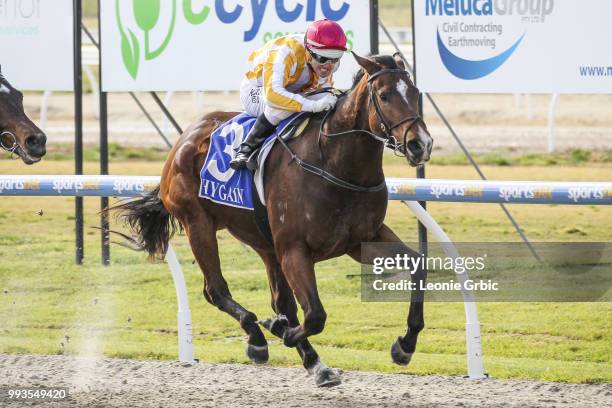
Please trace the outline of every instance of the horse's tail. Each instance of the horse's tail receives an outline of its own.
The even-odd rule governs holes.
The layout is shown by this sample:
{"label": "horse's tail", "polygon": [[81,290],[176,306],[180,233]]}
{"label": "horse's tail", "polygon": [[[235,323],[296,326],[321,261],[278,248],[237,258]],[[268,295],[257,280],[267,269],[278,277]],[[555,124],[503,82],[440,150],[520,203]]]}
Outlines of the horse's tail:
{"label": "horse's tail", "polygon": [[125,238],[128,242],[127,246],[133,249],[147,252],[150,259],[163,259],[167,251],[169,245],[169,241],[179,227],[176,220],[167,210],[164,206],[159,196],[159,186],[152,191],[140,198],[123,202],[109,208],[108,212],[117,212],[117,218],[124,221],[131,229],[135,236],[131,237],[121,233],[113,231]]}

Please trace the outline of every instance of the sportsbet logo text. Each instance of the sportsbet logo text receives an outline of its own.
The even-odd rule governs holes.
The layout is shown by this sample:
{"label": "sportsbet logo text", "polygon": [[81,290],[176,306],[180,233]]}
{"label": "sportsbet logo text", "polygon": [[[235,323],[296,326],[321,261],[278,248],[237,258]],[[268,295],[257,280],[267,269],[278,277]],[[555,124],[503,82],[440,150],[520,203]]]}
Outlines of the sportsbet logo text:
{"label": "sportsbet logo text", "polygon": [[6,191],[15,190],[23,190],[25,185],[24,181],[22,180],[16,179],[18,180],[0,180],[0,193],[1,193],[6,190]]}
{"label": "sportsbet logo text", "polygon": [[576,202],[581,200],[598,199],[604,199],[606,196],[606,192],[603,188],[599,187],[573,187],[568,189],[568,198]]}
{"label": "sportsbet logo text", "polygon": [[76,181],[68,179],[57,179],[53,181],[53,190],[54,190],[61,194],[63,190],[73,191],[77,192],[84,189],[85,185],[82,181]]}
{"label": "sportsbet logo text", "polygon": [[144,192],[145,188],[144,183],[125,180],[116,180],[113,184],[113,190],[120,194],[127,192]]}

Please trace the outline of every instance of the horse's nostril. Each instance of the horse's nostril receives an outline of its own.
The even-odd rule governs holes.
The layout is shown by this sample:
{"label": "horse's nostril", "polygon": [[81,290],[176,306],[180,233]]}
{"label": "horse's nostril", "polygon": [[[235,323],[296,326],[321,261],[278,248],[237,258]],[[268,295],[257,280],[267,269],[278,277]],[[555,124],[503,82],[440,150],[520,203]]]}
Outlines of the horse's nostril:
{"label": "horse's nostril", "polygon": [[419,141],[415,140],[409,140],[407,144],[408,150],[416,156],[422,155],[423,151],[423,147],[421,143]]}
{"label": "horse's nostril", "polygon": [[38,141],[36,137],[34,136],[28,136],[26,140],[26,146],[30,148],[36,147],[38,145]]}
{"label": "horse's nostril", "polygon": [[35,134],[30,136],[26,138],[26,146],[31,148],[35,148],[40,146],[44,146],[46,142],[46,137],[44,134],[38,133],[40,134]]}

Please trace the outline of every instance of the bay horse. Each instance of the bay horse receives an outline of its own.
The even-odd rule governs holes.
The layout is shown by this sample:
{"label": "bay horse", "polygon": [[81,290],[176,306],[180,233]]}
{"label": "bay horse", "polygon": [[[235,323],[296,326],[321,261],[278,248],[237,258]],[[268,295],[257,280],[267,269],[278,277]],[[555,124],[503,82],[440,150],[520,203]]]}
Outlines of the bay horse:
{"label": "bay horse", "polygon": [[[339,372],[325,366],[309,341],[309,337],[323,332],[327,315],[318,296],[314,263],[347,254],[359,262],[372,264],[372,257],[396,254],[374,253],[361,256],[361,242],[390,242],[410,256],[416,256],[384,222],[388,199],[383,168],[383,150],[387,144],[404,154],[411,165],[420,165],[429,159],[433,141],[418,113],[419,92],[399,58],[388,56],[361,57],[353,54],[361,68],[355,77],[353,86],[338,102],[334,111],[321,118],[314,117],[303,135],[286,143],[274,146],[265,164],[265,200],[273,242],[267,240],[258,228],[253,211],[218,204],[198,196],[201,169],[207,155],[211,133],[238,112],[212,112],[188,128],[170,152],[164,166],[159,187],[144,197],[113,206],[136,233],[135,242],[152,257],[163,257],[178,221],[186,233],[196,260],[204,275],[204,296],[207,301],[236,319],[247,334],[247,356],[255,363],[265,363],[268,359],[267,343],[259,324],[283,340],[285,346],[296,347],[305,368],[314,375],[317,386],[330,386],[340,383]],[[275,317],[262,321],[233,299],[221,271],[216,231],[226,229],[237,239],[253,248],[263,260],[267,272]],[[407,321],[408,329],[392,346],[391,354],[395,363],[408,364],[416,346],[418,333],[424,328],[422,293],[413,292]],[[298,321],[296,298],[304,313],[303,324]],[[418,271],[411,279],[424,280],[426,271]]]}
{"label": "bay horse", "polygon": [[29,119],[24,111],[23,102],[23,94],[12,86],[3,76],[0,67],[0,147],[4,150],[17,155],[21,158],[24,163],[30,165],[40,161],[46,152],[46,135]]}

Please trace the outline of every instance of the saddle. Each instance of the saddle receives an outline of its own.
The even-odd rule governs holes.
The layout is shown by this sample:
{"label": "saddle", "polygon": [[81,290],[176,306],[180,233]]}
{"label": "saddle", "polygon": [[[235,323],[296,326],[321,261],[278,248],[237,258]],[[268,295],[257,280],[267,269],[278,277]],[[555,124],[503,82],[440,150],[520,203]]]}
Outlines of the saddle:
{"label": "saddle", "polygon": [[[299,137],[305,130],[309,124],[311,117],[315,114],[308,112],[301,112],[291,119],[291,121],[287,124],[285,126],[278,135],[284,142]],[[259,167],[260,162],[263,163],[265,157],[260,161],[260,153],[268,141],[266,141],[251,153],[247,163],[247,168],[252,171],[256,171]]]}

